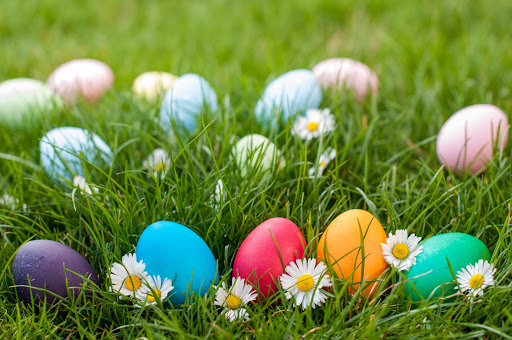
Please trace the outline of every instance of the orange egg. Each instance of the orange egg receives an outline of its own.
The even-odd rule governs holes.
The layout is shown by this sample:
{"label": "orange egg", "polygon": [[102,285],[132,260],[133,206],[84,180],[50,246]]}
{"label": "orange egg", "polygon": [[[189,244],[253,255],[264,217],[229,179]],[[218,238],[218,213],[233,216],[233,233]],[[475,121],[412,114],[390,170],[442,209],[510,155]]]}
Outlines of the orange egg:
{"label": "orange egg", "polygon": [[380,222],[370,213],[364,210],[354,209],[343,213],[333,220],[324,233],[321,238],[318,246],[317,261],[321,261],[334,270],[340,279],[347,280],[351,283],[349,290],[353,295],[359,287],[360,282],[366,281],[365,285],[364,294],[368,297],[372,297],[378,287],[378,282],[370,283],[379,277],[386,269],[388,265],[382,254],[381,243],[385,243],[387,236]]}

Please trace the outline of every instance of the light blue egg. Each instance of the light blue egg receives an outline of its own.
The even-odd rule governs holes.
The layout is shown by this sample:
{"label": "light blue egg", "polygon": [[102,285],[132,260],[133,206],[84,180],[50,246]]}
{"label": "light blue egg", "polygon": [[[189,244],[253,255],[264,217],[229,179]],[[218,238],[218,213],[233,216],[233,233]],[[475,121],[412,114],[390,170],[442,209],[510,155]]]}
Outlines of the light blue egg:
{"label": "light blue egg", "polygon": [[217,111],[217,96],[214,90],[206,80],[198,75],[190,73],[182,76],[178,78],[167,92],[162,103],[160,111],[160,118],[163,128],[168,131],[171,130],[171,121],[174,121],[178,127],[182,127],[189,131],[193,131],[196,127],[196,120],[206,108],[212,112]]}
{"label": "light blue egg", "polygon": [[184,304],[187,295],[193,293],[203,296],[211,285],[217,283],[217,263],[210,249],[200,236],[188,228],[178,223],[166,221],[160,221],[152,224],[144,230],[137,244],[136,250],[137,260],[142,260],[145,264],[148,275],[160,275],[161,279],[167,278],[172,280],[174,288],[170,293],[170,302],[175,305]]}
{"label": "light blue egg", "polygon": [[280,120],[287,121],[289,117],[299,113],[303,113],[309,109],[314,109],[319,108],[322,100],[322,94],[320,86],[313,74],[310,70],[302,69],[298,69],[286,73],[280,76],[269,84],[257,104],[255,110],[256,117],[264,124],[274,124]]}
{"label": "light blue egg", "polygon": [[54,181],[65,180],[72,181],[73,177],[77,175],[83,176],[84,174],[82,161],[80,153],[83,153],[83,157],[86,161],[97,165],[98,161],[102,160],[107,163],[112,163],[112,151],[108,145],[98,136],[83,129],[72,127],[60,127],[52,130],[42,137],[40,143],[41,162],[44,169]]}

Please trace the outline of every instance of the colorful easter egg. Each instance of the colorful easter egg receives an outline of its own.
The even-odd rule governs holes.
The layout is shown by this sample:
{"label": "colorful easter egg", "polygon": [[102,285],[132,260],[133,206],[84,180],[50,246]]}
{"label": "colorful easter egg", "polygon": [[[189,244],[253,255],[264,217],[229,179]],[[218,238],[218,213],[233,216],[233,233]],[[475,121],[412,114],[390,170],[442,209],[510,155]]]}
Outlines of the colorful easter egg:
{"label": "colorful easter egg", "polygon": [[277,164],[280,167],[284,166],[285,162],[278,148],[266,137],[256,134],[252,134],[244,137],[237,142],[233,149],[233,152],[237,166],[239,167],[243,177],[254,167],[258,167],[259,171],[265,171],[270,169]]}
{"label": "colorful easter egg", "polygon": [[269,297],[278,290],[276,283],[284,272],[284,268],[292,262],[299,258],[303,258],[307,244],[304,237],[301,232],[295,224],[286,218],[272,218],[257,226],[245,239],[242,243],[236,255],[233,267],[233,277],[240,277],[245,279],[255,287],[260,298]]}
{"label": "colorful easter egg", "polygon": [[340,91],[348,90],[352,91],[358,101],[362,101],[370,92],[376,95],[378,91],[378,87],[379,83],[377,75],[365,64],[355,60],[347,58],[332,58],[323,61],[314,66],[312,71],[318,82],[322,88],[331,88]]}
{"label": "colorful easter egg", "polygon": [[485,166],[492,159],[494,154],[505,148],[508,140],[508,119],[504,112],[495,106],[487,104],[477,104],[465,108],[457,112],[450,117],[441,128],[437,140],[437,154],[441,163],[457,174],[462,173],[469,170],[470,173],[475,174],[485,170]]}
{"label": "colorful easter egg", "polygon": [[317,260],[323,262],[334,270],[340,279],[351,282],[349,292],[354,293],[359,287],[361,282],[365,281],[364,294],[369,297],[373,296],[378,287],[378,281],[374,281],[389,267],[382,254],[381,243],[385,243],[387,236],[380,222],[369,212],[357,209],[353,209],[345,212],[335,218],[327,228],[319,241],[317,253]]}
{"label": "colorful easter egg", "polygon": [[136,251],[137,259],[145,262],[148,275],[160,275],[161,279],[167,278],[171,280],[174,288],[170,293],[170,302],[176,305],[185,303],[186,297],[195,294],[202,296],[206,293],[211,285],[216,283],[218,279],[217,263],[213,254],[210,249],[200,236],[190,229],[178,223],[165,221],[160,221],[152,224],[144,230],[137,244]]}
{"label": "colorful easter egg", "polygon": [[[98,278],[92,267],[83,256],[71,248],[61,243],[49,240],[32,240],[22,245],[18,250],[13,260],[12,273],[19,298],[26,303],[31,303],[31,296],[33,296],[35,304],[46,299],[47,302],[52,303],[58,299],[46,290],[63,298],[68,298],[68,292],[72,292],[77,297],[85,285],[91,285],[81,277],[85,277],[97,285],[99,284]],[[86,286],[86,294],[91,295]]]}
{"label": "colorful easter egg", "polygon": [[62,105],[62,100],[45,84],[38,80],[27,78],[16,78],[0,83],[0,124],[8,126],[12,128],[26,128],[34,123],[51,114],[53,110]]}
{"label": "colorful easter egg", "polygon": [[483,242],[473,236],[462,233],[445,233],[428,238],[420,243],[423,247],[423,252],[416,257],[416,262],[406,274],[407,280],[405,288],[406,296],[411,296],[414,302],[422,299],[426,299],[430,297],[435,298],[442,296],[447,296],[455,293],[455,280],[449,268],[448,260],[455,274],[463,268],[470,264],[474,265],[478,260],[482,259],[490,261],[491,257],[489,251]]}
{"label": "colorful easter egg", "polygon": [[109,89],[113,86],[114,80],[114,76],[113,72],[109,66],[100,61],[92,59],[76,59],[65,63],[56,68],[49,77],[47,81],[48,86],[54,90],[64,99],[68,102],[75,102],[80,96],[90,103],[96,101]]}
{"label": "colorful easter egg", "polygon": [[56,181],[63,180],[71,181],[77,175],[84,176],[84,165],[80,154],[83,153],[83,158],[88,162],[98,166],[100,161],[110,164],[112,161],[112,152],[109,146],[98,136],[83,129],[72,127],[60,127],[50,131],[40,139],[40,150],[42,166],[52,179]]}
{"label": "colorful easter egg", "polygon": [[206,109],[212,112],[217,111],[217,96],[214,90],[206,80],[198,75],[190,73],[179,77],[173,84],[171,88],[167,91],[160,109],[160,118],[163,128],[168,131],[171,130],[172,122],[190,132],[196,128],[196,121]]}
{"label": "colorful easter egg", "polygon": [[133,91],[136,96],[152,101],[156,100],[162,97],[178,78],[178,77],[170,73],[164,72],[151,71],[140,74],[134,81],[132,88]]}
{"label": "colorful easter egg", "polygon": [[269,84],[266,88],[261,98],[258,102],[255,109],[255,116],[265,125],[273,125],[281,120],[287,121],[289,117],[299,113],[303,113],[310,109],[314,109],[319,108],[322,100],[322,96],[321,89],[313,74],[310,70],[298,69],[286,73],[280,76]]}

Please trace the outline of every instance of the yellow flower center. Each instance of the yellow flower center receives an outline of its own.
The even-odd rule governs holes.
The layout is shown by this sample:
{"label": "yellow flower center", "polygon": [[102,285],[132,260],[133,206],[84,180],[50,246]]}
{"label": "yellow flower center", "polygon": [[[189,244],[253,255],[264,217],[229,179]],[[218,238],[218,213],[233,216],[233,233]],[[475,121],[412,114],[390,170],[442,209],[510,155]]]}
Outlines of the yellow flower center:
{"label": "yellow flower center", "polygon": [[164,171],[165,169],[165,165],[162,161],[160,164],[159,162],[156,166],[156,170],[157,172]]}
{"label": "yellow flower center", "polygon": [[312,132],[317,130],[318,128],[318,123],[314,122],[311,122],[307,124],[307,129]]}
{"label": "yellow flower center", "polygon": [[141,281],[139,277],[135,275],[132,275],[127,278],[124,283],[126,288],[131,291],[135,291],[139,289],[141,286]]}
{"label": "yellow flower center", "polygon": [[403,259],[408,255],[409,251],[408,247],[404,244],[398,244],[394,246],[392,252],[395,257],[399,259]]}
{"label": "yellow flower center", "polygon": [[226,306],[230,309],[234,310],[239,308],[240,307],[242,302],[240,298],[236,295],[235,295],[232,294],[228,296],[226,300]]}
{"label": "yellow flower center", "polygon": [[484,279],[483,275],[479,274],[475,274],[477,275],[472,276],[469,282],[469,284],[472,289],[476,289],[480,288],[483,284],[484,283]]}
{"label": "yellow flower center", "polygon": [[157,298],[159,298],[161,297],[161,293],[160,290],[154,289],[152,291],[147,294],[147,298],[150,303],[152,303],[156,301],[155,294]]}
{"label": "yellow flower center", "polygon": [[320,163],[320,167],[326,166],[325,165],[325,163],[327,162],[324,161]]}
{"label": "yellow flower center", "polygon": [[296,284],[298,289],[302,291],[306,292],[312,289],[314,285],[314,280],[312,276],[308,274],[304,274],[298,278]]}

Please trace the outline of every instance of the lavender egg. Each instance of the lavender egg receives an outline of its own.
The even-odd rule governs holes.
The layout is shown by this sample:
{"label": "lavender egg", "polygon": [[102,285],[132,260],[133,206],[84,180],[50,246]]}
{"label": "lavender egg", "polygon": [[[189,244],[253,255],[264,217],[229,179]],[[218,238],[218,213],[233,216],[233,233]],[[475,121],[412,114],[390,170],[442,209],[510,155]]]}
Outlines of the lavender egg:
{"label": "lavender egg", "polygon": [[298,69],[286,73],[280,76],[269,84],[266,88],[261,98],[258,102],[255,108],[255,117],[265,125],[270,124],[272,126],[281,119],[285,121],[291,116],[296,114],[305,112],[309,109],[314,109],[319,108],[322,100],[322,96],[321,89],[316,79],[310,70]]}
{"label": "lavender egg", "polygon": [[190,73],[182,76],[178,78],[167,92],[162,103],[160,111],[160,118],[162,126],[165,130],[170,131],[172,126],[172,122],[190,132],[196,128],[196,119],[207,109],[212,112],[217,111],[217,96],[214,90],[206,80],[198,75]]}
{"label": "lavender egg", "polygon": [[50,131],[41,138],[40,145],[41,161],[44,169],[54,181],[63,180],[72,181],[73,177],[77,175],[84,176],[84,165],[80,155],[83,153],[83,157],[86,161],[95,165],[99,165],[100,161],[111,164],[112,160],[112,151],[108,145],[97,135],[86,130],[74,127],[60,127]]}
{"label": "lavender egg", "polygon": [[379,82],[377,76],[368,66],[361,62],[347,58],[332,58],[323,61],[314,66],[312,70],[314,75],[322,88],[332,88],[341,91],[346,89],[353,92],[357,100],[362,101],[370,92],[377,95]]}
{"label": "lavender egg", "polygon": [[504,149],[507,143],[509,126],[507,117],[504,112],[495,106],[487,104],[477,104],[465,108],[457,112],[450,117],[441,128],[436,142],[437,155],[441,163],[455,173],[459,174],[468,171],[472,174],[477,174],[484,170],[486,166],[496,152]]}
{"label": "lavender egg", "polygon": [[80,95],[89,103],[99,100],[104,93],[113,86],[114,78],[113,72],[109,66],[100,61],[92,59],[77,59],[65,63],[56,68],[49,77],[47,81],[47,85],[58,93],[66,102],[75,102]]}
{"label": "lavender egg", "polygon": [[[46,290],[63,298],[67,298],[70,290],[76,297],[83,288],[85,284],[89,284],[80,275],[86,278],[98,286],[99,283],[98,278],[94,270],[84,257],[71,248],[61,243],[49,240],[34,240],[26,243],[19,248],[14,258],[13,262],[12,273],[19,298],[26,303],[31,303],[33,298],[35,303],[45,300],[50,303],[55,302],[58,298],[46,292]],[[90,291],[86,290],[85,295],[90,295]]]}
{"label": "lavender egg", "polygon": [[6,125],[12,128],[25,128],[36,121],[40,121],[43,117],[48,115],[55,109],[62,105],[62,100],[44,83],[38,80],[27,78],[15,78],[0,83],[0,124]]}

